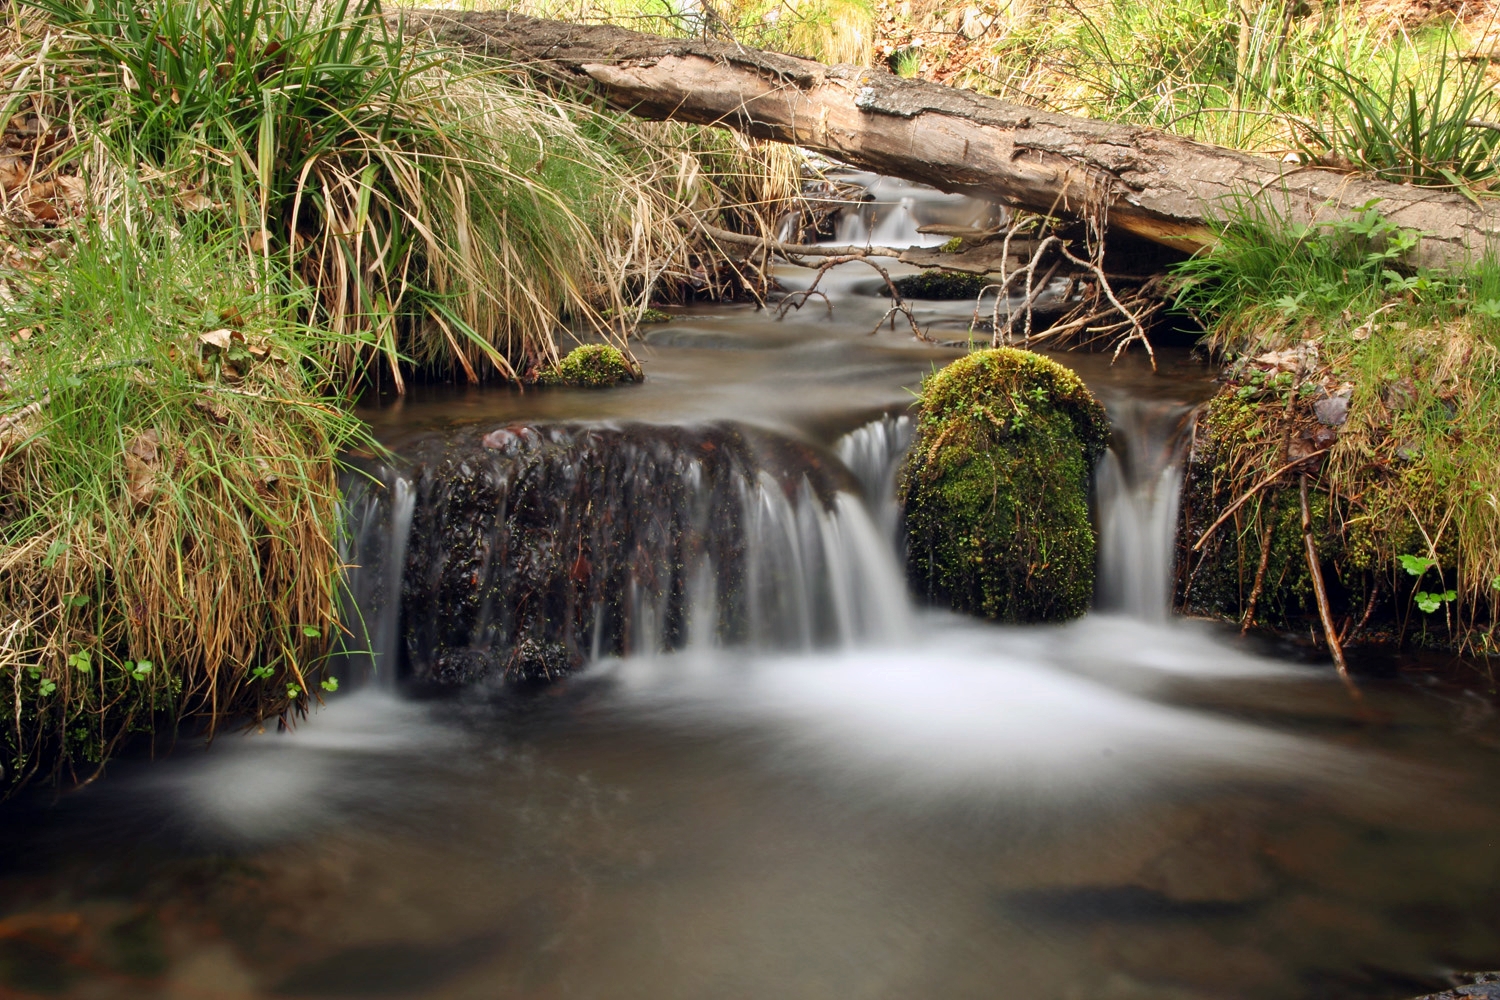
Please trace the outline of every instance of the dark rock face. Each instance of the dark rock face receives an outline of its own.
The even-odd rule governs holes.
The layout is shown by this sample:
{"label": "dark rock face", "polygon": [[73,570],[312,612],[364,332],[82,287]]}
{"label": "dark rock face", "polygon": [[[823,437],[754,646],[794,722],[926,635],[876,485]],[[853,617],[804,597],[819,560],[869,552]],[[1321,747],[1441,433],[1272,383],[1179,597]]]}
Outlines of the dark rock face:
{"label": "dark rock face", "polygon": [[[798,544],[799,527],[815,523],[837,489],[848,486],[848,474],[806,445],[729,425],[696,427],[540,425],[478,429],[418,447],[413,481],[415,496],[402,590],[402,632],[409,671],[417,681],[452,685],[486,678],[547,679],[565,673],[592,655],[675,648],[699,629],[725,641],[741,641],[778,620],[772,606],[784,599],[762,563],[782,548],[806,555],[816,544]],[[806,596],[805,621],[815,623],[823,596],[815,589]],[[784,523],[781,535],[765,531],[769,522]]]}

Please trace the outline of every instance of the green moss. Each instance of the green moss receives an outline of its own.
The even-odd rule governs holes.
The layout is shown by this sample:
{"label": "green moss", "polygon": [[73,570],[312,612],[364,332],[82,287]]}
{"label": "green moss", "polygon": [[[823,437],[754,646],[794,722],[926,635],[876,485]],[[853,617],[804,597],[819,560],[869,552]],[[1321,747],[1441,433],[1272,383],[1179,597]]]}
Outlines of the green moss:
{"label": "green moss", "polygon": [[669,313],[653,307],[648,307],[637,314],[637,310],[633,308],[618,311],[612,308],[608,308],[601,311],[600,315],[602,319],[611,320],[622,317],[628,320],[633,320],[641,324],[653,324],[670,322],[674,317]]}
{"label": "green moss", "polygon": [[584,388],[605,388],[622,382],[635,380],[635,369],[622,352],[613,346],[600,344],[578,346],[560,361],[555,376],[544,380],[549,383]]}
{"label": "green moss", "polygon": [[990,281],[984,276],[966,272],[930,269],[917,274],[897,278],[893,283],[899,294],[905,298],[940,300],[954,300],[975,298]]}
{"label": "green moss", "polygon": [[976,352],[924,380],[917,436],[902,472],[900,487],[908,543],[908,572],[919,592],[961,610],[1004,621],[1040,621],[1073,618],[1087,611],[1093,588],[1096,540],[1088,514],[1088,476],[1109,440],[1106,414],[1075,373],[1046,358],[1025,351],[1003,348]]}
{"label": "green moss", "polygon": [[951,238],[943,244],[937,248],[939,253],[952,254],[960,252],[963,248],[963,241],[961,237],[956,236]]}

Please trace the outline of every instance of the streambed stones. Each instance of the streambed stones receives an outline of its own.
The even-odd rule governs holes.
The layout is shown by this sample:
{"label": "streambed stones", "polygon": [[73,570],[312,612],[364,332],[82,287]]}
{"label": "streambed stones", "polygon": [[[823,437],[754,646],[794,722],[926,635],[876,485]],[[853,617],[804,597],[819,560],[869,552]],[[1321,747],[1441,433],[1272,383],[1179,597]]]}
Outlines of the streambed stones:
{"label": "streambed stones", "polygon": [[1088,494],[1091,469],[1107,445],[1109,430],[1105,411],[1075,373],[1040,355],[1008,347],[973,352],[923,381],[917,434],[901,474],[899,488],[908,545],[907,571],[915,590],[934,602],[1000,621],[1033,622],[1075,618],[1087,611],[1093,592],[1096,539],[1089,517]]}

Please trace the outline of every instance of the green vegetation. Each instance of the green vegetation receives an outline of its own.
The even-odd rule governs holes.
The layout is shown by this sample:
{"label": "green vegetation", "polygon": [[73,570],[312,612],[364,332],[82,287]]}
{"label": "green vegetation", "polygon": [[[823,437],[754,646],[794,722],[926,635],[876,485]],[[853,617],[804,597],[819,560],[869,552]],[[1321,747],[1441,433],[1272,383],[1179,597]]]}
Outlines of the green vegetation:
{"label": "green vegetation", "polygon": [[1242,206],[1214,249],[1180,266],[1179,304],[1196,311],[1208,327],[1208,341],[1229,360],[1225,386],[1200,424],[1200,461],[1191,499],[1200,513],[1197,529],[1263,479],[1274,479],[1193,559],[1188,601],[1242,615],[1269,539],[1263,611],[1284,624],[1309,609],[1310,593],[1301,561],[1295,478],[1275,478],[1277,470],[1307,455],[1316,495],[1319,544],[1333,588],[1357,619],[1373,593],[1384,598],[1395,629],[1479,650],[1493,650],[1500,594],[1492,583],[1500,572],[1500,516],[1495,503],[1500,464],[1500,263],[1488,259],[1463,272],[1438,274],[1411,270],[1402,261],[1417,235],[1396,229],[1370,205],[1358,216],[1312,227],[1283,226],[1261,206]]}
{"label": "green vegetation", "polygon": [[872,63],[876,30],[876,10],[871,0],[739,0],[729,3],[682,5],[659,0],[501,0],[480,6],[513,10],[533,16],[583,22],[612,23],[641,31],[672,36],[703,35],[734,38],[747,45],[797,54],[829,63],[852,63],[866,65]]}
{"label": "green vegetation", "polygon": [[0,350],[7,386],[0,412],[0,665],[15,699],[17,721],[0,736],[10,780],[56,760],[99,761],[127,730],[150,727],[158,716],[234,712],[259,717],[287,712],[317,683],[328,643],[337,633],[339,496],[332,454],[363,439],[359,422],[325,398],[329,375],[318,356],[323,334],[297,321],[303,294],[258,279],[258,262],[229,241],[190,234],[133,235],[122,229],[86,232],[64,261],[52,257],[8,276],[10,336]]}
{"label": "green vegetation", "polygon": [[551,383],[581,388],[604,388],[636,379],[636,371],[621,351],[608,344],[580,345],[567,354],[559,364],[555,374],[548,379]]}
{"label": "green vegetation", "polygon": [[[650,297],[701,285],[709,295],[731,291],[714,252],[693,242],[693,215],[732,229],[764,230],[801,183],[795,150],[765,156],[756,145],[723,132],[632,121],[395,32],[373,0],[39,0],[7,10],[0,24],[0,75],[8,100],[0,128],[0,188],[9,203],[0,246],[0,683],[17,705],[0,734],[0,792],[33,774],[100,761],[132,731],[150,732],[173,719],[208,725],[295,714],[338,683],[320,670],[337,637],[339,452],[366,442],[349,404],[366,387],[430,376],[602,383],[639,372],[626,344]],[[597,342],[559,364],[559,339]]]}
{"label": "green vegetation", "polygon": [[[57,110],[90,123],[87,140],[110,165],[90,178],[93,187],[148,185],[240,232],[257,252],[286,266],[318,291],[318,321],[339,335],[338,362],[353,377],[378,355],[401,385],[400,361],[459,366],[468,374],[491,364],[506,378],[550,362],[551,337],[569,317],[599,336],[619,336],[597,313],[596,302],[623,311],[622,291],[645,261],[664,261],[682,250],[672,198],[603,139],[622,126],[577,105],[562,104],[490,69],[468,66],[439,51],[406,44],[388,29],[376,0],[315,5],[294,0],[226,0],[205,4],[127,0],[37,0],[52,24],[65,28],[63,51],[51,59],[69,81],[41,91]],[[637,233],[655,234],[626,257],[619,253]]]}
{"label": "green vegetation", "polygon": [[1041,356],[1005,347],[973,353],[928,377],[922,385],[918,431],[901,474],[900,488],[909,545],[908,571],[920,593],[955,608],[998,620],[1023,622],[1068,619],[1085,613],[1092,597],[1096,543],[1087,508],[1090,471],[1107,443],[1109,432],[1104,410],[1073,372]]}

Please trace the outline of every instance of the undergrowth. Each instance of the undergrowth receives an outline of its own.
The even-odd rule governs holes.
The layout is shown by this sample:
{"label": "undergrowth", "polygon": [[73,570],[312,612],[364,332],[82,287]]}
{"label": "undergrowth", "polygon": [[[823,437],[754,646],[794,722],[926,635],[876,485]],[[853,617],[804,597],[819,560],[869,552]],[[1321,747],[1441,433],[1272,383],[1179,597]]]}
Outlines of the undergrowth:
{"label": "undergrowth", "polygon": [[74,245],[12,257],[4,273],[8,336],[0,347],[6,391],[0,411],[0,671],[15,712],[3,730],[12,781],[33,768],[100,761],[126,732],[187,715],[266,717],[303,704],[320,681],[322,657],[338,634],[335,601],[340,566],[335,546],[340,505],[333,454],[364,439],[359,421],[325,397],[330,374],[320,361],[326,334],[297,321],[299,298],[230,241],[189,233],[134,233],[118,228],[88,233]]}
{"label": "undergrowth", "polygon": [[1373,204],[1356,216],[1300,228],[1280,223],[1262,207],[1239,206],[1215,247],[1178,268],[1178,304],[1197,313],[1207,327],[1209,343],[1229,361],[1225,385],[1200,428],[1202,471],[1213,480],[1206,493],[1221,510],[1270,478],[1192,564],[1210,564],[1217,544],[1230,545],[1241,588],[1230,603],[1244,604],[1263,551],[1274,550],[1266,601],[1279,583],[1301,594],[1288,602],[1305,610],[1310,592],[1292,553],[1300,551],[1300,526],[1289,517],[1298,472],[1307,471],[1322,498],[1321,542],[1352,621],[1369,618],[1379,595],[1398,631],[1482,651],[1493,651],[1500,600],[1500,451],[1500,262],[1491,256],[1458,273],[1429,273],[1405,267],[1402,259],[1419,237],[1384,220]]}

